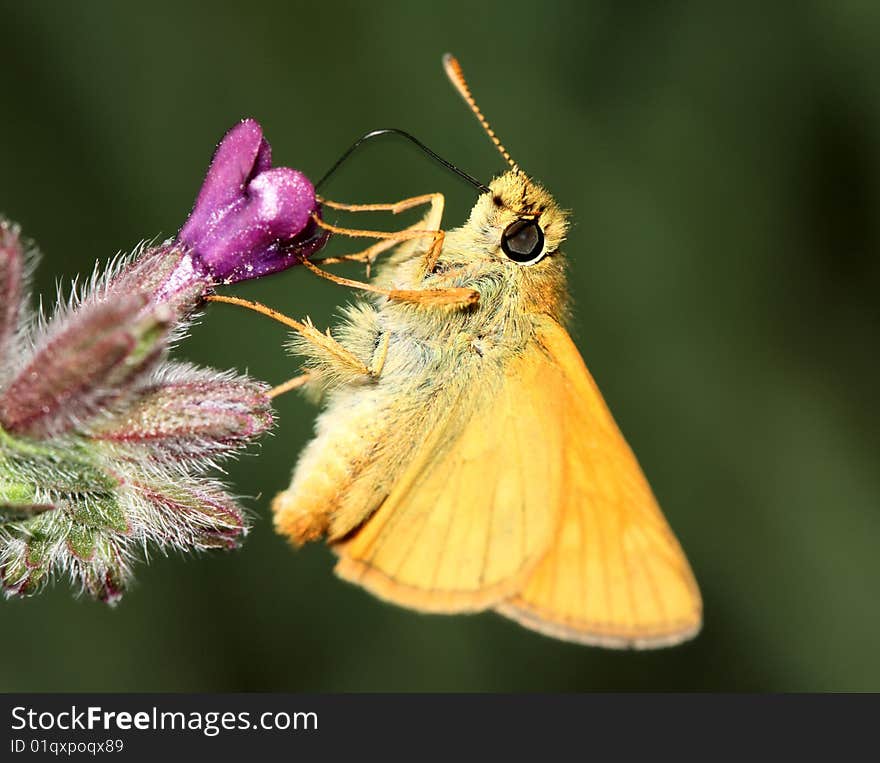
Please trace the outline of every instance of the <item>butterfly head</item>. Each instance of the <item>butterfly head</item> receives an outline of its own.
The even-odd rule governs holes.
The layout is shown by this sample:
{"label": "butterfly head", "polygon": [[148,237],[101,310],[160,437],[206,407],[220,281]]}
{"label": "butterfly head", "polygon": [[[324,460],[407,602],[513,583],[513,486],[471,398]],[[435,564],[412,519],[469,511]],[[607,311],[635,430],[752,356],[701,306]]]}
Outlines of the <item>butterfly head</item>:
{"label": "butterfly head", "polygon": [[431,284],[464,286],[481,284],[482,304],[487,311],[506,310],[547,313],[561,318],[566,311],[565,263],[561,251],[568,225],[568,212],[561,209],[549,193],[519,170],[510,170],[490,181],[488,192],[481,194],[464,225],[447,233],[443,250],[433,270],[433,276],[442,280]]}
{"label": "butterfly head", "polygon": [[466,226],[479,243],[483,254],[525,269],[538,266],[548,258],[557,257],[568,228],[568,215],[544,188],[529,178],[518,168],[496,177],[489,186],[491,192],[482,195],[474,206]]}
{"label": "butterfly head", "polygon": [[510,169],[494,178],[478,199],[465,226],[457,231],[465,241],[471,244],[483,267],[494,269],[509,284],[514,284],[527,309],[530,303],[539,310],[558,312],[564,309],[565,293],[564,268],[560,250],[568,228],[568,212],[562,209],[545,189],[526,175],[502,144],[477,105],[458,61],[448,53],[442,61],[449,80],[463,98]]}

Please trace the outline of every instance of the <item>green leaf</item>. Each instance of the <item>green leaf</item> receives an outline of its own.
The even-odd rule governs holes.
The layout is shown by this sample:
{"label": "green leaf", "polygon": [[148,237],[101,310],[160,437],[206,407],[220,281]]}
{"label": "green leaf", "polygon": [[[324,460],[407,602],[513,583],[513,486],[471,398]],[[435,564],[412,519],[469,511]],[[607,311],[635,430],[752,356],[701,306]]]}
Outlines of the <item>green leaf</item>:
{"label": "green leaf", "polygon": [[93,529],[85,526],[74,523],[71,527],[68,537],[67,542],[68,547],[72,553],[83,561],[89,561],[94,557],[97,532]]}
{"label": "green leaf", "polygon": [[33,502],[35,496],[33,488],[28,485],[6,479],[5,476],[0,476],[0,504],[27,504]]}
{"label": "green leaf", "polygon": [[97,529],[109,529],[124,533],[129,531],[129,524],[114,494],[94,494],[81,496],[71,501],[72,517],[74,523]]}
{"label": "green leaf", "polygon": [[0,429],[0,469],[4,476],[4,481],[22,486],[39,485],[42,490],[62,493],[104,493],[111,492],[118,487],[118,481],[107,474],[95,463],[88,448],[82,445],[53,446],[16,438]]}
{"label": "green leaf", "polygon": [[45,566],[46,557],[48,553],[49,547],[48,538],[40,532],[31,536],[27,544],[27,548],[25,558],[26,564],[28,568],[35,569]]}

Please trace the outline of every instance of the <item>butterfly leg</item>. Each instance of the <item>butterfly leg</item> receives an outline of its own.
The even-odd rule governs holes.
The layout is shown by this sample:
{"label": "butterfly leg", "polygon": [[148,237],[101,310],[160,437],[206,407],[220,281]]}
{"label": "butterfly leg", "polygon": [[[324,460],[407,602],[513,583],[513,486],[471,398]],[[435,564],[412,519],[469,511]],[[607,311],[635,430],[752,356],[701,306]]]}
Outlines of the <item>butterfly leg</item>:
{"label": "butterfly leg", "polygon": [[417,289],[413,290],[385,289],[366,283],[338,276],[323,270],[306,260],[302,264],[312,272],[319,276],[339,285],[383,295],[394,301],[405,302],[427,306],[440,306],[458,308],[464,308],[476,304],[480,298],[478,292],[472,289],[462,287],[441,289]]}
{"label": "butterfly leg", "polygon": [[397,243],[430,236],[432,240],[425,254],[425,266],[427,272],[431,270],[439,257],[445,237],[445,231],[438,229],[409,227],[401,231],[390,232],[382,231],[344,228],[326,222],[314,214],[313,219],[318,226],[334,234],[357,238],[374,238],[393,242],[389,247]]}
{"label": "butterfly leg", "polygon": [[320,198],[322,205],[338,210],[354,212],[389,211],[395,214],[429,203],[431,207],[423,222],[426,228],[439,230],[445,203],[445,198],[443,194],[438,192],[416,196],[391,203],[365,204],[348,204]]}
{"label": "butterfly leg", "polygon": [[[378,373],[332,337],[329,332],[323,334],[309,322],[300,322],[260,303],[235,297],[212,295],[205,300],[231,304],[249,309],[269,317],[292,329],[310,345],[315,348],[316,354],[324,363],[334,366],[340,374],[347,376],[361,376],[372,378]],[[273,397],[306,384],[314,378],[316,374],[306,373],[275,387],[269,394]],[[384,355],[380,354],[384,366]]]}
{"label": "butterfly leg", "polygon": [[350,262],[365,263],[367,266],[367,276],[369,279],[370,273],[370,267],[380,254],[396,246],[399,242],[392,240],[383,240],[364,249],[357,252],[343,255],[310,259],[310,262],[324,265],[337,264],[345,262]]}
{"label": "butterfly leg", "polygon": [[297,376],[271,389],[268,393],[268,397],[272,399],[292,390],[300,388],[314,379],[314,374],[308,372]]}
{"label": "butterfly leg", "polygon": [[[404,229],[401,233],[418,231],[439,232],[446,198],[440,193],[431,193],[405,199],[391,203],[361,204],[350,204],[321,199],[321,203],[328,208],[354,212],[388,211],[395,215],[410,209],[426,204],[430,204],[430,209],[422,220]],[[400,244],[401,240],[397,238],[386,238],[361,251],[351,254],[325,258],[313,259],[312,262],[325,265],[351,261],[356,262],[365,262],[367,266],[367,278],[370,274],[370,267],[379,254]],[[434,261],[438,255],[443,241],[434,239],[429,250]],[[346,229],[337,229],[341,232]],[[419,236],[426,234],[420,232]]]}

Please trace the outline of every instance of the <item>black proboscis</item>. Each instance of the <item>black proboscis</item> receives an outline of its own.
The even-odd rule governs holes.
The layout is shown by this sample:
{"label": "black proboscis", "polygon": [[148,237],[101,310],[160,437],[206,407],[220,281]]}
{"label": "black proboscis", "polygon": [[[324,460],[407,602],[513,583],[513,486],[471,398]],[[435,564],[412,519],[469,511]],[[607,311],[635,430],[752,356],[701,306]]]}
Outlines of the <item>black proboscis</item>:
{"label": "black proboscis", "polygon": [[397,128],[381,128],[369,132],[363,135],[348,148],[315,185],[316,190],[322,186],[359,147],[366,142],[379,136],[392,134],[405,138],[417,146],[420,150],[446,168],[465,180],[476,188],[482,193],[491,193],[489,187],[439,155],[408,132]]}

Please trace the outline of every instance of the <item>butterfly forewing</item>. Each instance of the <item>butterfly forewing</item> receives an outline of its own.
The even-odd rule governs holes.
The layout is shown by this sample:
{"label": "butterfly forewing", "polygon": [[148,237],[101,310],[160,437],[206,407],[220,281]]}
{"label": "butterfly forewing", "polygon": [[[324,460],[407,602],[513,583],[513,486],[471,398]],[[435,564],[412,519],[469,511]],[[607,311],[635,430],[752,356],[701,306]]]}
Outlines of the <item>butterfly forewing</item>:
{"label": "butterfly forewing", "polygon": [[691,637],[700,629],[702,609],[700,595],[687,559],[668,525],[635,458],[614,421],[572,341],[562,327],[548,319],[538,337],[559,372],[554,385],[546,390],[548,407],[563,432],[564,445],[558,454],[563,465],[558,474],[562,482],[559,522],[550,549],[518,594],[497,609],[524,625],[557,638],[612,647],[652,647],[673,644]]}

